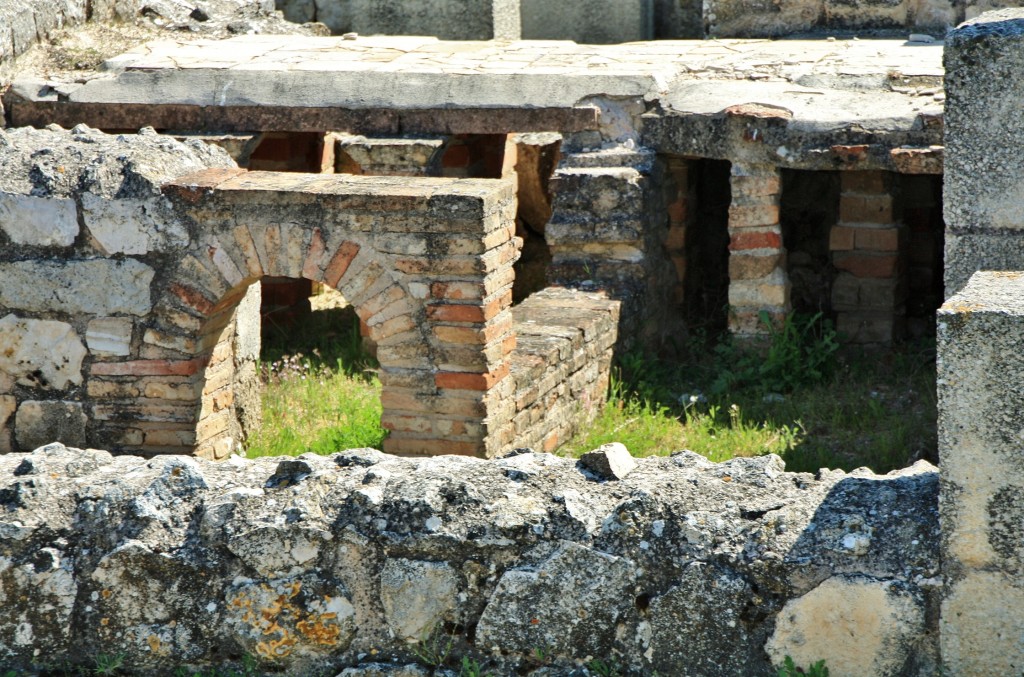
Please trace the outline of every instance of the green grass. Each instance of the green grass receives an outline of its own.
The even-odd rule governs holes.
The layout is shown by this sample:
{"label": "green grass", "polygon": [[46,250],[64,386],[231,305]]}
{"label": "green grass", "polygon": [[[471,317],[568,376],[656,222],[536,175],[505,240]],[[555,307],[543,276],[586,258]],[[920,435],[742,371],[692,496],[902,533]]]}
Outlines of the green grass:
{"label": "green grass", "polygon": [[917,344],[900,346],[889,352],[839,350],[834,332],[817,317],[794,321],[774,334],[768,348],[745,350],[725,342],[709,350],[690,348],[689,358],[679,363],[667,363],[633,354],[621,360],[607,405],[587,434],[565,445],[560,453],[576,456],[612,440],[624,443],[634,456],[666,455],[687,448],[718,462],[734,457],[776,453],[783,457],[789,470],[814,472],[823,466],[848,470],[865,465],[882,474],[922,458],[936,461],[934,346]]}
{"label": "green grass", "polygon": [[381,427],[381,385],[375,374],[376,364],[364,351],[354,316],[348,309],[331,309],[311,313],[299,327],[269,332],[265,335],[260,367],[264,388],[262,396],[263,426],[246,444],[246,457],[294,455],[310,452],[326,455],[350,448],[363,447],[380,448],[387,431]]}
{"label": "green grass", "polygon": [[[748,350],[725,341],[707,347],[699,340],[686,348],[683,359],[666,362],[631,352],[620,359],[607,405],[586,433],[564,446],[559,453],[575,457],[606,442],[623,442],[635,456],[665,455],[686,448],[716,461],[772,453],[782,455],[791,471],[815,471],[822,467],[852,469],[863,465],[883,473],[922,458],[936,460],[934,345],[907,344],[890,351],[840,350],[834,330],[819,317],[793,319],[773,331],[766,346]],[[248,443],[246,456],[326,454],[353,447],[380,447],[387,432],[380,427],[380,384],[374,374],[375,362],[365,354],[352,311],[334,309],[314,312],[300,327],[265,335],[263,357],[263,427]]]}

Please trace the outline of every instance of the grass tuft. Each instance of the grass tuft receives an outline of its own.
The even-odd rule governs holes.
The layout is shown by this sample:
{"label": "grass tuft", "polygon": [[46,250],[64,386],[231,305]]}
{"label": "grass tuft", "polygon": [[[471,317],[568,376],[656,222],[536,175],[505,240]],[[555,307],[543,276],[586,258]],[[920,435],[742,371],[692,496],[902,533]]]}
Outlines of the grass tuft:
{"label": "grass tuft", "polygon": [[[330,309],[311,313],[301,326],[290,331],[282,330],[266,332],[259,371],[265,388],[262,395],[263,425],[246,446],[246,457],[294,455],[310,452],[326,455],[350,448],[365,447],[380,448],[387,433],[381,426],[381,386],[376,374],[376,363],[364,350],[356,318],[350,309]],[[290,353],[288,348],[306,351]]]}
{"label": "grass tuft", "polygon": [[788,319],[783,326],[772,331],[768,345],[758,349],[739,346],[727,339],[708,349],[699,340],[686,348],[684,361],[669,363],[632,352],[619,361],[607,405],[588,432],[564,447],[561,452],[574,457],[607,442],[620,441],[636,456],[664,455],[687,448],[715,461],[773,453],[783,456],[789,470],[813,472],[823,467],[851,470],[865,465],[882,474],[920,459],[937,460],[934,344],[908,344],[887,352],[849,350],[841,352],[832,326],[816,317]]}

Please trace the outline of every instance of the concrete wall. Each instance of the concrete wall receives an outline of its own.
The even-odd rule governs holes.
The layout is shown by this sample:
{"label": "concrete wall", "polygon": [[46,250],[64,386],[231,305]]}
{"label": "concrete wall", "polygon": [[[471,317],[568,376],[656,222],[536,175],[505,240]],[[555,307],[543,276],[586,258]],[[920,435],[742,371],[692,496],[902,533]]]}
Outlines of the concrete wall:
{"label": "concrete wall", "polygon": [[776,3],[765,0],[711,0],[702,3],[691,0],[562,0],[554,3],[543,0],[488,0],[484,2],[465,2],[461,0],[418,0],[412,3],[395,0],[277,0],[277,5],[291,21],[322,21],[336,34],[352,31],[364,34],[429,35],[458,40],[501,39],[558,39],[590,44],[616,43],[656,39],[687,39],[713,37],[778,37],[799,33],[874,30],[927,33],[939,38],[950,28],[985,11],[1020,4],[1001,0],[785,0]]}
{"label": "concrete wall", "polygon": [[335,455],[214,463],[172,455],[150,460],[51,445],[29,454],[0,455],[0,586],[5,612],[0,618],[0,660],[7,669],[26,670],[41,663],[95,666],[96,655],[122,655],[127,675],[168,674],[188,665],[196,672],[253,658],[263,673],[344,675],[348,677],[458,675],[462,659],[475,661],[485,675],[609,674],[721,677],[772,677],[787,654],[804,666],[824,658],[835,677],[931,677],[937,673],[935,604],[938,580],[937,473],[925,463],[891,476],[823,471],[820,475],[786,473],[775,455],[714,464],[690,452],[632,462],[621,448],[607,447],[579,461],[528,452],[493,461],[453,457],[402,459],[363,449]]}

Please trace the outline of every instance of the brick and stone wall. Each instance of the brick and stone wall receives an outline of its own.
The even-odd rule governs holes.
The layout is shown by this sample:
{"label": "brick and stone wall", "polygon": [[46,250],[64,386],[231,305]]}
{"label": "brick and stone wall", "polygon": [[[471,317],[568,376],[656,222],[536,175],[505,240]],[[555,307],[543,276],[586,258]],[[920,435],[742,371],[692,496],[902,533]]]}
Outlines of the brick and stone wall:
{"label": "brick and stone wall", "polygon": [[664,250],[664,231],[668,226],[663,195],[652,173],[656,171],[654,154],[646,149],[636,149],[629,144],[582,152],[565,153],[552,179],[552,217],[545,230],[545,237],[553,259],[548,274],[552,283],[605,289],[611,297],[622,301],[620,324],[621,348],[628,348],[634,341],[650,346],[660,340],[675,278],[671,262]]}
{"label": "brick and stone wall", "polygon": [[[191,452],[218,460],[236,450],[260,421],[256,360],[259,350],[260,279],[308,280],[338,290],[358,313],[379,360],[387,451],[409,454],[453,453],[488,456],[517,445],[517,434],[562,442],[602,403],[610,364],[617,304],[569,292],[552,292],[527,305],[524,334],[532,337],[538,320],[573,335],[566,363],[560,364],[562,347],[544,355],[553,371],[544,375],[545,390],[527,398],[511,374],[517,331],[511,308],[514,265],[522,242],[515,235],[515,183],[509,180],[383,177],[262,172],[238,170],[224,152],[194,141],[184,144],[152,133],[113,137],[82,127],[72,132],[17,130],[1,132],[0,253],[0,393],[3,397],[2,449],[30,449],[53,440],[150,454]],[[530,425],[514,424],[517,412],[534,407],[541,397],[548,409]],[[595,337],[593,312],[606,319]]]}
{"label": "brick and stone wall", "polygon": [[790,286],[786,264],[786,256],[779,219],[779,196],[781,192],[781,180],[778,168],[771,165],[732,163],[730,184],[731,194],[728,225],[730,238],[729,249],[729,329],[735,335],[742,338],[765,334],[764,318],[773,325],[781,322],[790,310]]}
{"label": "brick and stone wall", "polygon": [[607,395],[620,306],[600,293],[585,293],[566,289],[550,288],[534,294],[513,308],[517,344],[510,363],[515,386],[516,413],[514,419],[516,445],[548,452],[553,451],[587,426],[599,412]]}

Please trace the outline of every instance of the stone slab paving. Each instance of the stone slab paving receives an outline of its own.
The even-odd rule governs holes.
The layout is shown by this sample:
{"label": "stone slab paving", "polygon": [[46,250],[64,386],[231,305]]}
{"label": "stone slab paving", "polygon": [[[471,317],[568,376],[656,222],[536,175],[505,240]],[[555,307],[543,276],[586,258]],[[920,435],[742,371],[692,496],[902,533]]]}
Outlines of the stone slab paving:
{"label": "stone slab paving", "polygon": [[[751,102],[783,106],[810,129],[852,121],[884,130],[912,126],[919,115],[942,115],[942,43],[923,44],[894,40],[740,40],[664,41],[595,46],[563,41],[442,41],[428,37],[292,38],[255,35],[220,41],[161,41],[146,44],[106,63],[110,75],[79,84],[49,86],[37,79],[18,80],[9,96],[15,124],[33,122],[33,111],[45,110],[63,124],[60,110],[67,105],[84,112],[116,104],[120,106],[261,109],[280,111],[277,129],[303,128],[296,118],[310,118],[305,127],[327,123],[323,110],[377,112],[394,120],[371,115],[343,117],[346,124],[379,133],[398,127],[404,132],[419,126],[402,122],[412,114],[432,114],[418,125],[439,127],[438,131],[480,131],[484,127],[508,126],[507,131],[573,131],[595,126],[595,114],[585,105],[590,98],[640,97],[666,114],[706,115]],[[499,117],[468,124],[480,110],[500,111]]]}

